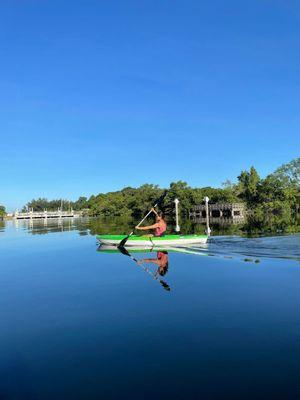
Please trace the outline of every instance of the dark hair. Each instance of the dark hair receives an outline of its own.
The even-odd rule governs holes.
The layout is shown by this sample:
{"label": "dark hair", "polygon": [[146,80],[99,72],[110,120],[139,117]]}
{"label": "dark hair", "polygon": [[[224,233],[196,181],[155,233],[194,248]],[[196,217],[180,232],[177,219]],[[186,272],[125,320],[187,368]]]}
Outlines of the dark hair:
{"label": "dark hair", "polygon": [[158,211],[160,212],[157,212],[157,215],[165,221],[165,215],[162,211]]}

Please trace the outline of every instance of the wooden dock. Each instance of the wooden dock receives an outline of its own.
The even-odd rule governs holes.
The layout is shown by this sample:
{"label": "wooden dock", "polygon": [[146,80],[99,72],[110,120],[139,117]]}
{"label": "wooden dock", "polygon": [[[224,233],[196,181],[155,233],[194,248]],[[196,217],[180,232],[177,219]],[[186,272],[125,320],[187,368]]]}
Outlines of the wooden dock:
{"label": "wooden dock", "polygon": [[[225,224],[237,224],[244,223],[246,218],[246,211],[243,203],[217,203],[208,205],[209,215],[209,219],[210,223]],[[206,205],[197,205],[190,211],[189,216],[191,220],[197,223],[206,223]]]}

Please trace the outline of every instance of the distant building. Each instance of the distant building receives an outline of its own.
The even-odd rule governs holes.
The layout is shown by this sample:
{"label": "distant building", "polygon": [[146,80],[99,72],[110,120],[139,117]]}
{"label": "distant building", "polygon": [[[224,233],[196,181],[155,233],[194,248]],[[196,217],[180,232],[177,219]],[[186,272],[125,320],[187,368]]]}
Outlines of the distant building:
{"label": "distant building", "polygon": [[[243,203],[216,203],[214,204],[209,204],[209,219],[210,223],[227,224],[237,224],[244,223],[246,219],[246,212],[245,207]],[[189,214],[190,219],[197,223],[206,223],[206,212],[205,205],[195,205]]]}

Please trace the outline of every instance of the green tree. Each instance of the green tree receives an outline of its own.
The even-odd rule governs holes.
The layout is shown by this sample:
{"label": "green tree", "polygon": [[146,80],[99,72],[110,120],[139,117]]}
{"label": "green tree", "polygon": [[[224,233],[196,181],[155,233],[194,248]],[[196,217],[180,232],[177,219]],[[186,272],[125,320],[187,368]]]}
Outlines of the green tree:
{"label": "green tree", "polygon": [[273,175],[279,178],[280,179],[287,179],[292,183],[299,187],[300,185],[300,158],[297,158],[288,163],[284,164],[276,170],[275,171]]}
{"label": "green tree", "polygon": [[294,184],[288,183],[287,179],[283,179],[275,174],[272,174],[261,180],[257,188],[256,199],[256,204],[253,204],[249,212],[247,228],[250,230],[257,229],[263,231],[274,231],[278,230],[282,231],[293,230],[297,223],[297,215],[298,211],[297,204],[299,204],[299,191]]}
{"label": "green tree", "polygon": [[76,201],[71,203],[73,209],[77,211],[80,210],[87,208],[87,197],[82,196]]}
{"label": "green tree", "polygon": [[257,203],[257,198],[258,186],[260,182],[260,178],[255,168],[252,165],[249,172],[247,171],[242,171],[240,175],[238,177],[239,184],[238,185],[239,194],[240,198],[247,202],[248,206],[252,206]]}
{"label": "green tree", "polygon": [[[203,187],[199,188],[193,188],[183,181],[172,182],[160,207],[167,214],[172,216],[174,212],[174,201],[177,197],[180,201],[180,212],[183,220],[188,220],[189,212],[193,206],[202,203],[204,196],[208,196],[211,202],[245,202],[247,207],[248,219],[244,227],[246,230],[273,231],[279,230],[288,231],[298,230],[300,223],[300,189],[299,185],[300,165],[300,158],[282,166],[262,180],[255,168],[251,167],[249,171],[242,171],[238,178],[237,183],[226,181],[222,188]],[[81,197],[70,205],[76,210],[88,209],[89,215],[107,217],[111,216],[118,217],[118,221],[138,218],[149,210],[157,198],[159,198],[165,190],[154,184],[145,184],[137,188],[127,187],[118,191],[93,195],[89,199]],[[55,210],[61,206],[61,199],[47,201],[44,197],[30,202],[26,205],[36,211],[46,209]],[[64,199],[63,204],[65,210],[69,206],[69,202]],[[198,229],[194,227],[194,232]]]}
{"label": "green tree", "polygon": [[182,215],[187,215],[193,204],[194,204],[193,199],[193,190],[186,182],[182,181],[174,182],[171,183],[166,196],[164,200],[163,206],[165,213],[170,214],[174,213],[174,201],[177,197],[180,201],[180,212]]}
{"label": "green tree", "polygon": [[4,206],[0,205],[0,218],[2,218],[6,215],[6,211]]}

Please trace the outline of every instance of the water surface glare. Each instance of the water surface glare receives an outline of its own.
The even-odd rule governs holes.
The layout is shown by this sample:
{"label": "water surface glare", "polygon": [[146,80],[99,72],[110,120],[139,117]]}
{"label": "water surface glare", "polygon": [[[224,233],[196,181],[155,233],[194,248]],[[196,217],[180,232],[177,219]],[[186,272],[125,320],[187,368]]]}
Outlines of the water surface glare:
{"label": "water surface glare", "polygon": [[63,221],[0,223],[0,399],[260,399],[273,398],[298,399],[300,395],[300,289],[300,235],[294,235],[262,238],[213,237],[207,246],[139,252],[129,250],[129,255],[98,247],[89,220],[67,220]]}

